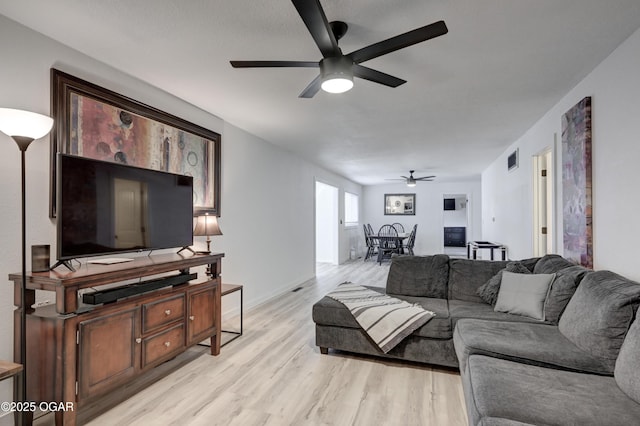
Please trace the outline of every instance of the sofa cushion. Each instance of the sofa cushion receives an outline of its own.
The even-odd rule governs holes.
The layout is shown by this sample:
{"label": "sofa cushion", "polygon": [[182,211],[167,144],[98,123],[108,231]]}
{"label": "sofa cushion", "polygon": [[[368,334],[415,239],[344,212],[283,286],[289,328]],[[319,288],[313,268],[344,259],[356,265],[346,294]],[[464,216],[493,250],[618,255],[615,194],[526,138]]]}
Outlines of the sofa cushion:
{"label": "sofa cushion", "polygon": [[556,272],[556,277],[551,286],[550,292],[546,300],[544,308],[545,316],[545,321],[554,324],[558,324],[560,317],[584,276],[590,270],[581,266],[577,265],[562,269]]}
{"label": "sofa cushion", "polygon": [[502,280],[494,310],[499,312],[503,312],[530,317],[541,321],[545,319],[544,310],[544,306],[551,284],[555,278],[555,274],[520,274],[504,271],[502,276]]}
{"label": "sofa cushion", "polygon": [[499,358],[552,368],[606,375],[613,373],[602,360],[578,348],[559,332],[558,327],[553,325],[538,323],[537,324],[467,319],[457,321],[454,333],[454,344],[461,370],[465,369],[469,356],[476,354],[481,354]]}
{"label": "sofa cushion", "polygon": [[474,302],[485,303],[477,294],[477,289],[500,271],[506,267],[508,262],[502,261],[470,260],[466,259],[450,259],[449,266],[450,264],[448,287],[450,300],[464,300]]}
{"label": "sofa cushion", "polygon": [[571,266],[575,266],[575,263],[568,260],[559,255],[553,254],[542,256],[536,264],[532,272],[536,274],[545,273],[554,273],[560,270]]}
{"label": "sofa cushion", "polygon": [[420,296],[445,299],[447,296],[447,286],[449,270],[449,256],[440,254],[431,256],[395,256],[392,258],[386,285],[386,293],[396,295]]}
{"label": "sofa cushion", "polygon": [[640,405],[625,395],[616,384],[614,377],[600,376],[568,371],[564,371],[535,366],[479,355],[472,355],[469,359],[466,372],[462,374],[465,397],[470,425],[478,425],[485,418],[500,418],[538,425],[625,426],[638,424],[640,417]]}
{"label": "sofa cushion", "polygon": [[517,262],[509,262],[505,268],[501,270],[484,284],[477,289],[476,294],[481,297],[483,301],[491,305],[495,305],[502,280],[502,276],[505,271],[516,273],[526,274],[531,272],[523,263],[515,261]]}
{"label": "sofa cushion", "polygon": [[[434,312],[436,316],[413,332],[412,335],[429,338],[442,339],[451,339],[453,329],[449,313],[447,299],[422,298],[394,295],[393,297],[412,303],[418,304],[427,310]],[[360,329],[359,325],[349,310],[341,303],[329,297],[325,297],[312,306],[312,318],[315,323],[324,325]],[[373,289],[382,292],[379,288],[371,288]]]}
{"label": "sofa cushion", "polygon": [[539,323],[540,321],[528,317],[506,313],[494,311],[493,307],[485,303],[481,303],[455,300],[449,300],[449,310],[453,327],[455,327],[457,321],[464,318],[502,321],[511,322],[516,322]]}
{"label": "sofa cushion", "polygon": [[618,385],[627,396],[640,403],[640,320],[636,319],[629,329],[621,348],[615,366],[614,375]]}
{"label": "sofa cushion", "polygon": [[559,330],[563,334],[577,346],[593,355],[601,358],[610,365],[613,371],[618,353],[640,303],[640,284],[609,271],[598,271],[586,274],[574,295],[569,302],[559,321]]}

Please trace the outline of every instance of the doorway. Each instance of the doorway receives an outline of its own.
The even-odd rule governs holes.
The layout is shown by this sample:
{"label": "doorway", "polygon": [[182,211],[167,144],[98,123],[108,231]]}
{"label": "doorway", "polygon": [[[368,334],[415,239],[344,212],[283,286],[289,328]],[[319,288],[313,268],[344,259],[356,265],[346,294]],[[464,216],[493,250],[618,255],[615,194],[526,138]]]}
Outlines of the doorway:
{"label": "doorway", "polygon": [[338,197],[339,191],[337,187],[316,181],[315,195],[316,229],[316,263],[330,263],[336,265],[339,263],[338,225],[339,221],[338,216]]}
{"label": "doorway", "polygon": [[443,212],[443,253],[453,257],[466,257],[466,245],[471,235],[469,216],[470,208],[468,194],[443,194],[443,202],[442,206]]}
{"label": "doorway", "polygon": [[538,154],[533,156],[533,192],[534,196],[533,205],[533,251],[534,256],[538,257],[555,252],[554,241],[555,243],[554,210],[554,184],[555,180],[554,171],[554,157],[552,148],[547,148]]}

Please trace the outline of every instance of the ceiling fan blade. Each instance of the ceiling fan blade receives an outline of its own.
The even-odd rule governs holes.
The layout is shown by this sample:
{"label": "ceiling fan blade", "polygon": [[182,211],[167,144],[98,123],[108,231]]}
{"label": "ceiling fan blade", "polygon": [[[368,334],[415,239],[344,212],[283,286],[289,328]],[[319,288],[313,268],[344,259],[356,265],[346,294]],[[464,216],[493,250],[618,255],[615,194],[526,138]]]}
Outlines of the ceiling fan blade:
{"label": "ceiling fan blade", "polygon": [[230,61],[231,66],[235,68],[252,68],[275,67],[296,67],[315,68],[319,67],[319,63],[310,61],[261,61]]}
{"label": "ceiling fan blade", "polygon": [[337,41],[331,29],[319,0],[291,0],[324,57],[337,56],[341,54]]}
{"label": "ceiling fan blade", "polygon": [[302,92],[299,96],[299,98],[311,98],[320,90],[322,81],[320,75],[318,75]]}
{"label": "ceiling fan blade", "polygon": [[406,81],[390,75],[358,64],[354,64],[352,68],[354,76],[381,84],[391,87],[396,87],[402,84],[406,83]]}
{"label": "ceiling fan blade", "polygon": [[389,179],[384,179],[389,181],[396,180],[404,180],[406,179],[394,178],[387,178]]}
{"label": "ceiling fan blade", "polygon": [[436,177],[437,176],[424,176],[426,177],[421,177],[413,178],[416,180],[430,180]]}
{"label": "ceiling fan blade", "polygon": [[361,63],[406,47],[446,34],[448,30],[443,20],[429,25],[416,29],[357,50],[347,55],[356,63]]}
{"label": "ceiling fan blade", "polygon": [[[404,179],[409,179],[409,177],[403,176],[400,177]],[[399,179],[397,180],[401,180],[403,179]]]}

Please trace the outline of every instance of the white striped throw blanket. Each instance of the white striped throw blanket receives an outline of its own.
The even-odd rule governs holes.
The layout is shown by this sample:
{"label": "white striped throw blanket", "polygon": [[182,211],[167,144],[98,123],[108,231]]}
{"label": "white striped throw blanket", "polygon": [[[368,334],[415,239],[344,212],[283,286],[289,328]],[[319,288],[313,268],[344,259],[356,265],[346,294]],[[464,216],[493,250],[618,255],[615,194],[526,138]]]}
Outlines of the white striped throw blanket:
{"label": "white striped throw blanket", "polygon": [[353,283],[347,282],[341,284],[334,290],[326,295],[346,305],[358,323],[374,342],[384,353],[388,352],[410,334],[434,317],[435,313],[424,309],[420,306],[392,297]]}

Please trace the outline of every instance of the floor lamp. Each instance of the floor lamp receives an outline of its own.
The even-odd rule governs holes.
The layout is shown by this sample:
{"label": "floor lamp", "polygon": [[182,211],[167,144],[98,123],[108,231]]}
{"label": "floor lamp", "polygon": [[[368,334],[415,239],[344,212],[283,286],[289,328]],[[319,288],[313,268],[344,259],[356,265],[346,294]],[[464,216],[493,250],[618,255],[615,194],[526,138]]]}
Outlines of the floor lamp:
{"label": "floor lamp", "polygon": [[25,183],[25,154],[30,143],[37,139],[42,138],[50,132],[53,125],[53,118],[28,111],[6,108],[0,108],[0,131],[11,137],[17,144],[21,152],[21,214],[22,249],[21,254],[22,261],[21,292],[20,301],[21,305],[20,330],[20,362],[23,366],[22,374],[21,395],[22,401],[27,401],[26,394],[27,373],[26,356],[26,315],[27,311],[25,294],[26,286],[26,246]]}

